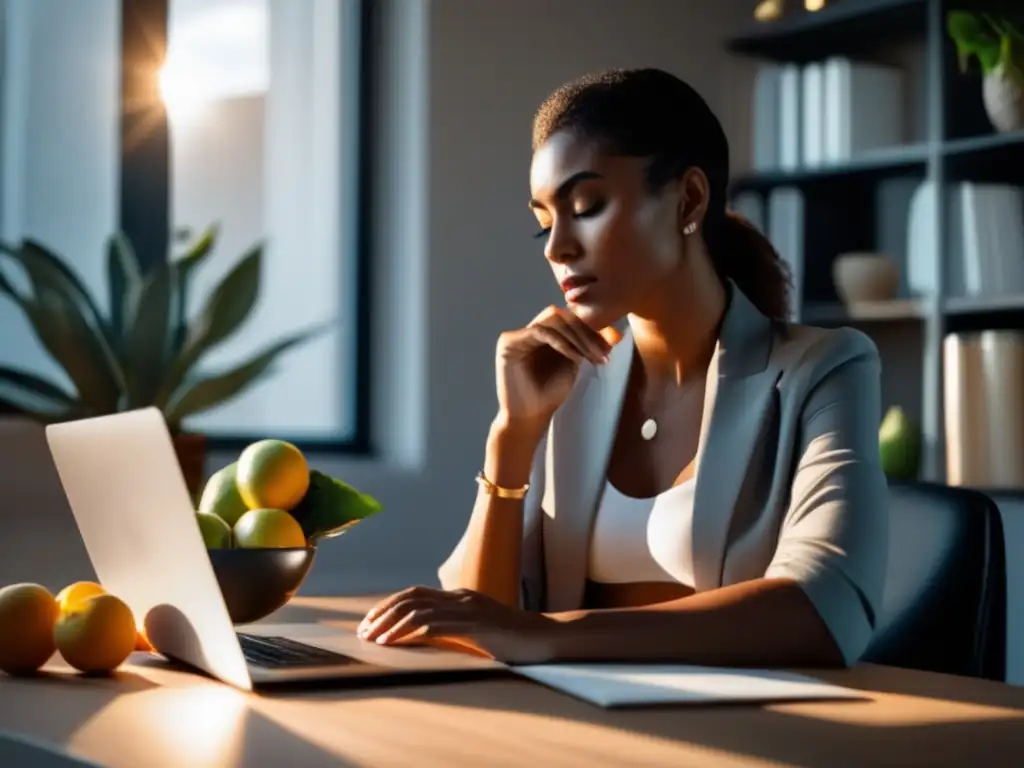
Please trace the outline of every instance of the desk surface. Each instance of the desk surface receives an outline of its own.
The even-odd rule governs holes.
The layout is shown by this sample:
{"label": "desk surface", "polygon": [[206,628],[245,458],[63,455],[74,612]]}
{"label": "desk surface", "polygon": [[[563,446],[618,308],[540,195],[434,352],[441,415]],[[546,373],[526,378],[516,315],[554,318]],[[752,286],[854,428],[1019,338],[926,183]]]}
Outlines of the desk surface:
{"label": "desk surface", "polygon": [[[444,684],[425,684],[248,695],[203,677],[151,664],[140,654],[110,678],[86,678],[73,673],[56,657],[41,678],[17,679],[0,676],[0,730],[59,746],[73,756],[107,766],[292,766],[617,765],[714,766],[1024,765],[1024,688],[968,679],[865,665],[852,670],[809,674],[871,693],[868,701],[607,711],[523,680],[504,677]],[[272,621],[332,620],[356,623],[369,601],[355,598],[301,598],[272,617]]]}

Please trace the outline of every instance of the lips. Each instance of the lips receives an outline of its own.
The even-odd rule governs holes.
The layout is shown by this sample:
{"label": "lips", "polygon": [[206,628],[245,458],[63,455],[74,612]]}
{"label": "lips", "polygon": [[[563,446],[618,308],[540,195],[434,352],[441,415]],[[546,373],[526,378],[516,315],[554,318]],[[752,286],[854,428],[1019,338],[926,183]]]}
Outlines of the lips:
{"label": "lips", "polygon": [[569,276],[563,279],[560,284],[563,293],[567,294],[576,289],[581,288],[594,282],[595,282],[595,278],[584,276],[575,275],[573,276]]}

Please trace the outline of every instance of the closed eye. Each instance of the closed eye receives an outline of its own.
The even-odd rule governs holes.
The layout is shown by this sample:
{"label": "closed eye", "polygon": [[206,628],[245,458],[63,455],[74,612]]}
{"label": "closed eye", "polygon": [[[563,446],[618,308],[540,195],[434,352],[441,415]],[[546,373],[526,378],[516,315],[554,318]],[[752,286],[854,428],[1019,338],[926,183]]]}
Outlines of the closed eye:
{"label": "closed eye", "polygon": [[533,235],[534,238],[541,239],[550,235],[551,229],[550,227],[546,228],[543,228]]}
{"label": "closed eye", "polygon": [[[575,219],[588,218],[595,216],[601,213],[605,207],[605,201],[600,201],[583,211],[572,214]],[[547,227],[540,230],[534,234],[534,238],[541,239],[550,235],[551,227]]]}

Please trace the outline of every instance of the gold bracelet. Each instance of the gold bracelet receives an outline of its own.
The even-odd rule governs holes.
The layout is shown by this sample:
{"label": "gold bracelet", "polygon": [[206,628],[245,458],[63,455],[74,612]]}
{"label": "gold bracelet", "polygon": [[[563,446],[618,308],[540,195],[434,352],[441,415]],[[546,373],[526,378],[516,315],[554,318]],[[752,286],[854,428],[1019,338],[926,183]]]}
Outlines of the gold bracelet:
{"label": "gold bracelet", "polygon": [[528,484],[516,489],[510,489],[501,487],[496,485],[486,478],[482,471],[477,474],[476,479],[477,483],[484,488],[488,494],[497,496],[499,498],[520,500],[524,498],[530,486]]}

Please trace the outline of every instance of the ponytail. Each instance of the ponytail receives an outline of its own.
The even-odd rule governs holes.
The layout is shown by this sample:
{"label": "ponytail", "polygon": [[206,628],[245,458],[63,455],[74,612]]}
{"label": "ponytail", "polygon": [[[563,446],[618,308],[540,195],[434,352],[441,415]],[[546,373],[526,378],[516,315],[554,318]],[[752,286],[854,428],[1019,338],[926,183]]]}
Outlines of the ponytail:
{"label": "ponytail", "polygon": [[761,313],[775,321],[788,321],[791,316],[791,281],[790,270],[768,239],[747,219],[739,213],[730,210],[710,228],[705,227],[705,236],[711,257],[716,269],[721,277],[731,279]]}

